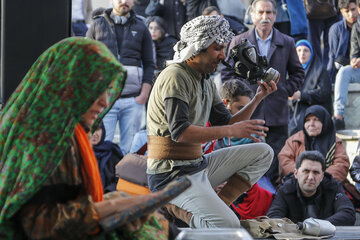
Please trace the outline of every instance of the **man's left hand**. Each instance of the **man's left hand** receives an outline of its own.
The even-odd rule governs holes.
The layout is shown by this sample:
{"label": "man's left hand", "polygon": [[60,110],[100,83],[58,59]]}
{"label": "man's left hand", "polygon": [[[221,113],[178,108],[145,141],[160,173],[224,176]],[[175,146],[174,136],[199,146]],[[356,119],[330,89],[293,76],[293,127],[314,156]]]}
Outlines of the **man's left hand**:
{"label": "man's left hand", "polygon": [[289,100],[297,100],[301,98],[301,93],[298,89],[293,95],[294,96],[289,97]]}
{"label": "man's left hand", "polygon": [[145,104],[147,100],[147,96],[142,95],[138,95],[140,96],[135,97],[135,101],[139,104],[144,105]]}

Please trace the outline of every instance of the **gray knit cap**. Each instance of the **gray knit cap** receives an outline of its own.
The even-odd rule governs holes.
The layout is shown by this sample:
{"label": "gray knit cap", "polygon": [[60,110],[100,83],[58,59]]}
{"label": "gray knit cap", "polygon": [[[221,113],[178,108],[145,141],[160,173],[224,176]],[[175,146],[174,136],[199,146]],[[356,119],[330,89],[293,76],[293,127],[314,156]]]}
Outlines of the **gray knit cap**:
{"label": "gray knit cap", "polygon": [[174,48],[175,53],[172,61],[168,61],[168,64],[174,63],[178,63],[183,62],[193,56],[197,55],[202,50],[207,48],[214,42],[220,45],[230,42],[234,35],[229,29],[229,23],[224,17],[215,15],[211,16],[204,16],[202,15],[191,20],[185,24],[181,27],[180,38],[181,40],[177,42]]}

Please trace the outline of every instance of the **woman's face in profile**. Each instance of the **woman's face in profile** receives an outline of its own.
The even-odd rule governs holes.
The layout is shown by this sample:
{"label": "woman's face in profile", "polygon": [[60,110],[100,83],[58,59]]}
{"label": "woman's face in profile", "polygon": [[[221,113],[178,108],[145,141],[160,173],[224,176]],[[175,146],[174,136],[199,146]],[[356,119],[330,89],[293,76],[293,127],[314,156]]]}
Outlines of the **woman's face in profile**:
{"label": "woman's face in profile", "polygon": [[87,112],[82,115],[82,119],[87,126],[90,127],[92,126],[94,122],[98,117],[99,114],[107,107],[109,103],[108,97],[108,93],[106,90],[104,93],[99,96],[99,97],[92,105],[88,110]]}
{"label": "woman's face in profile", "polygon": [[311,51],[308,47],[301,45],[296,48],[296,49],[300,63],[302,64],[306,64],[309,60],[311,56]]}
{"label": "woman's face in profile", "polygon": [[306,118],[305,120],[304,127],[308,135],[314,137],[320,135],[322,131],[322,125],[323,125],[321,121],[314,115],[313,114],[309,114]]}
{"label": "woman's face in profile", "polygon": [[162,33],[160,28],[158,24],[155,22],[151,22],[148,27],[149,30],[153,41],[157,41],[158,40],[162,37]]}
{"label": "woman's face in profile", "polygon": [[96,145],[100,142],[102,134],[102,129],[100,126],[93,134],[90,140],[90,142],[92,145]]}

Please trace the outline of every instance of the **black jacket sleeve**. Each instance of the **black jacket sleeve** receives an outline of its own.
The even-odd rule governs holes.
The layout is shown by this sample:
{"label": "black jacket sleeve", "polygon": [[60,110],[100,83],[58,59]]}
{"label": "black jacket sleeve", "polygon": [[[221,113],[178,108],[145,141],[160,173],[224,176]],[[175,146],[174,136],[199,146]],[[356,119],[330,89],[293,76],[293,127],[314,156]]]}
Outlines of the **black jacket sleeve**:
{"label": "black jacket sleeve", "polygon": [[143,69],[144,74],[143,75],[143,79],[142,83],[147,83],[151,85],[152,85],[153,76],[154,76],[155,65],[153,57],[153,52],[152,39],[149,30],[146,28],[145,30],[144,37],[142,41],[142,51],[143,51],[141,55],[142,59]]}
{"label": "black jacket sleeve", "polygon": [[332,223],[333,225],[338,226],[353,226],[355,222],[355,210],[352,203],[349,198],[344,191],[342,186],[341,183],[338,183],[338,192],[335,196],[334,203],[334,214],[325,220],[326,220]]}
{"label": "black jacket sleeve", "polygon": [[359,58],[360,56],[360,45],[359,47],[360,39],[360,26],[359,22],[357,22],[353,25],[352,30],[350,37],[350,46],[351,44],[350,51],[350,60],[354,58]]}
{"label": "black jacket sleeve", "polygon": [[271,218],[280,218],[287,217],[288,207],[286,202],[284,198],[284,192],[279,189],[275,195],[274,199],[267,213],[267,216]]}
{"label": "black jacket sleeve", "polygon": [[145,10],[145,14],[149,16],[160,16],[164,6],[162,6],[159,2],[159,0],[150,0],[150,3],[148,5]]}
{"label": "black jacket sleeve", "polygon": [[[323,68],[322,67],[321,74],[317,76],[319,79],[318,85],[316,88],[312,89],[306,89],[301,92],[301,98],[300,100],[305,102],[309,105],[320,104],[324,103],[326,101],[331,99],[331,84],[329,75],[327,71]],[[317,81],[317,78],[313,80]]]}

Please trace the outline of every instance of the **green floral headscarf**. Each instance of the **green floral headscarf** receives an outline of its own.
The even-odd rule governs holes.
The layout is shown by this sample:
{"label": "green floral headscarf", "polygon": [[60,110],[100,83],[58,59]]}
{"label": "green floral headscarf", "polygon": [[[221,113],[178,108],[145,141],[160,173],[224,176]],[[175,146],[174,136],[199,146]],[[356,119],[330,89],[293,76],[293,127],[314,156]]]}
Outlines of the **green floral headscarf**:
{"label": "green floral headscarf", "polygon": [[110,104],[104,111],[103,116],[111,107],[120,94],[122,90],[126,76],[125,70],[104,44],[94,40],[73,37],[61,41],[51,47],[43,53],[33,65],[7,103],[0,117],[0,227],[4,230],[7,220],[13,216],[41,187],[44,182],[60,164],[73,136],[75,127],[83,115],[103,92],[108,89]]}

